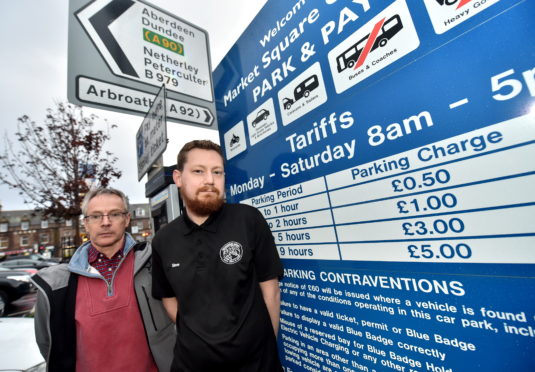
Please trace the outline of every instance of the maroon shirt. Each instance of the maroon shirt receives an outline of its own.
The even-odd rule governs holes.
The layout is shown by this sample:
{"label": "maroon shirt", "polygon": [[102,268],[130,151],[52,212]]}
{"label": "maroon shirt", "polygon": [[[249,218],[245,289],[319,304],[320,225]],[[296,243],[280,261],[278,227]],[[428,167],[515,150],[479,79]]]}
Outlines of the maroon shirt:
{"label": "maroon shirt", "polygon": [[110,258],[107,257],[91,245],[89,246],[88,253],[88,261],[90,265],[97,269],[100,273],[106,280],[109,284],[112,278],[114,273],[122,259],[124,254],[124,245],[115,255]]}

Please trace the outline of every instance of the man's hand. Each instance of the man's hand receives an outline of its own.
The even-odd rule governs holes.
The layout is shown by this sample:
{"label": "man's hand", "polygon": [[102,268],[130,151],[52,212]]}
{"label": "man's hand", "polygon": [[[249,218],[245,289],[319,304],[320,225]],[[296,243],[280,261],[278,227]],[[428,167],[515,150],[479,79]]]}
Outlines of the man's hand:
{"label": "man's hand", "polygon": [[171,297],[167,298],[162,298],[162,303],[170,319],[175,323],[176,323],[176,319],[178,311],[178,302],[176,297]]}

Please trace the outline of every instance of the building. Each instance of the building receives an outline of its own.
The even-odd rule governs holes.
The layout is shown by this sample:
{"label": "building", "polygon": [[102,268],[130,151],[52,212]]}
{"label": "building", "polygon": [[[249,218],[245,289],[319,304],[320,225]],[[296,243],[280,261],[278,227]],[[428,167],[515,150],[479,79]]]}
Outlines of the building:
{"label": "building", "polygon": [[153,228],[150,211],[150,207],[148,203],[141,204],[131,204],[130,207],[131,221],[128,230],[137,241],[151,241],[153,234]]}
{"label": "building", "polygon": [[[66,258],[71,257],[75,250],[75,222],[71,220],[58,219],[51,217],[45,218],[41,213],[30,210],[13,210],[9,211],[0,211],[0,259],[8,255],[50,252],[51,256]],[[146,241],[152,239],[152,225],[150,215],[150,209],[148,204],[134,204],[130,205],[131,221],[128,230],[137,241]],[[80,235],[84,240],[88,240],[83,225],[80,218]]]}
{"label": "building", "polygon": [[51,217],[45,218],[41,213],[31,210],[0,211],[0,257],[17,254],[42,253],[49,252],[53,256],[60,256],[61,250],[67,250],[74,246],[75,227],[72,220],[55,219]]}

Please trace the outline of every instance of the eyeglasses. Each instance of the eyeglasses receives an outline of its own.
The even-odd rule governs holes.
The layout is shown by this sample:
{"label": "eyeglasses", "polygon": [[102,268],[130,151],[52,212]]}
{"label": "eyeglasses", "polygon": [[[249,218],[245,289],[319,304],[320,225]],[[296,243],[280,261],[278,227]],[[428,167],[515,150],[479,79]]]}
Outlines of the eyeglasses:
{"label": "eyeglasses", "polygon": [[98,214],[85,216],[84,218],[87,222],[92,223],[98,223],[102,222],[104,217],[108,217],[109,221],[112,222],[116,222],[121,221],[128,212],[113,212],[109,214]]}

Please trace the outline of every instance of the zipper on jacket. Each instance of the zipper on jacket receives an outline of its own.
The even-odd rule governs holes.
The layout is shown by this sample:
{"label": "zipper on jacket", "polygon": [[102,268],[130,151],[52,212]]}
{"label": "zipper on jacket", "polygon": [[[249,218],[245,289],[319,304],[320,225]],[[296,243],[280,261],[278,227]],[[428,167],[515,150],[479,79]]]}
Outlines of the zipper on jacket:
{"label": "zipper on jacket", "polygon": [[142,288],[147,304],[147,305],[150,315],[155,331],[158,331],[154,318],[149,300],[149,297],[144,286],[142,286]]}
{"label": "zipper on jacket", "polygon": [[123,254],[122,260],[121,260],[113,273],[111,278],[110,281],[106,280],[103,276],[104,281],[107,283],[107,296],[109,297],[113,296],[113,286],[114,280],[116,275],[123,263],[126,259],[126,255]]}

